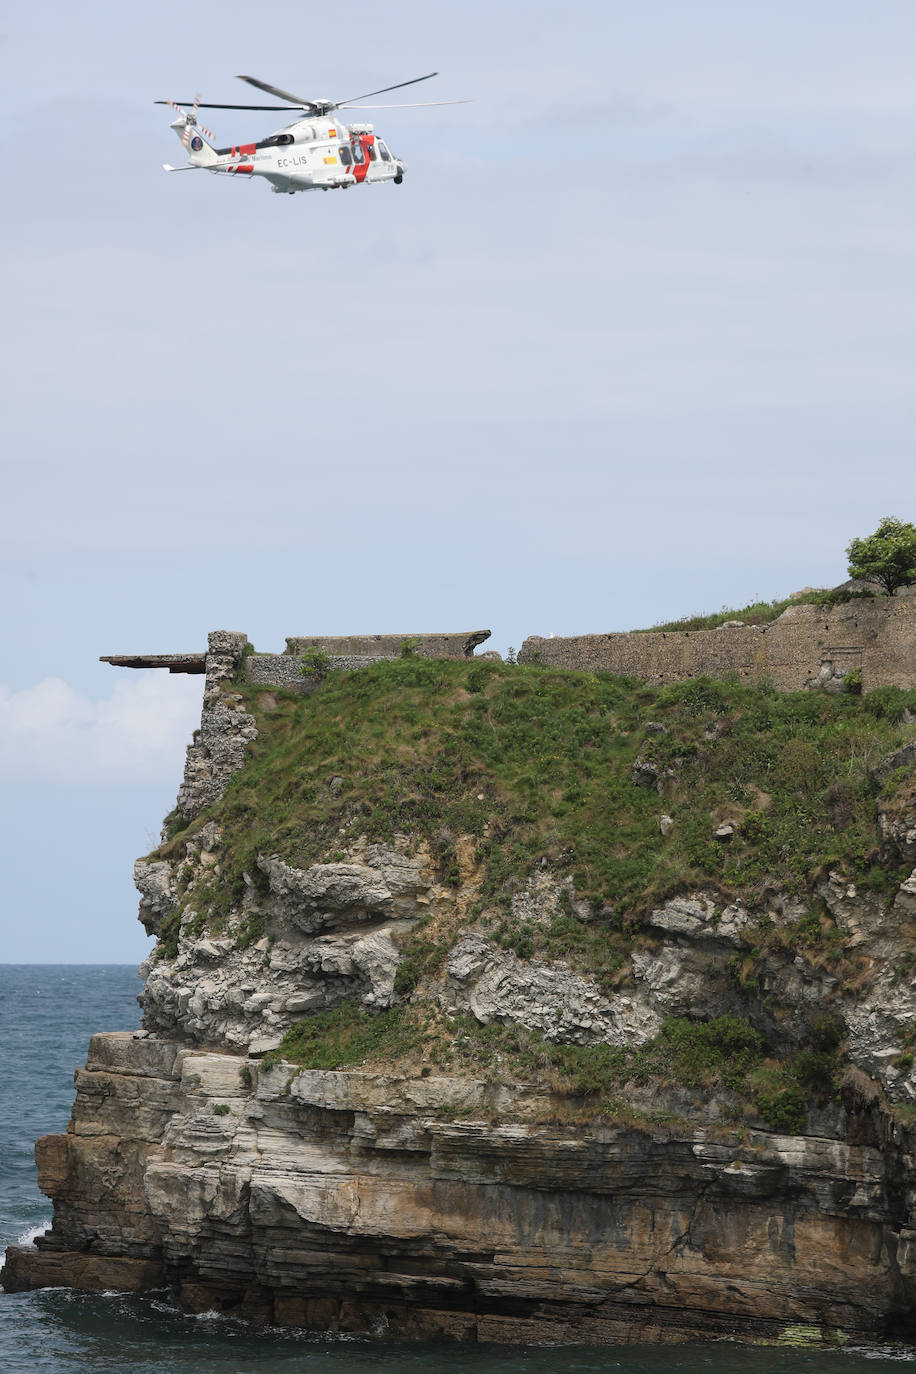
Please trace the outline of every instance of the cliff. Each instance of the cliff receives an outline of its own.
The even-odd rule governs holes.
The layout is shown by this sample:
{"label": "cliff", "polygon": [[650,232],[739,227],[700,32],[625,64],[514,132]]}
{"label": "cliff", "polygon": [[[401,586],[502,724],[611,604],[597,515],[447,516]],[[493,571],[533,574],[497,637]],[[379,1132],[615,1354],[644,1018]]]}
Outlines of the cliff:
{"label": "cliff", "polygon": [[916,694],[889,687],[862,697],[702,679],[659,687],[606,675],[439,656],[392,658],[347,640],[339,653],[374,660],[349,673],[312,642],[291,640],[288,689],[253,680],[242,636],[211,635],[202,721],[161,846],[136,864],[141,919],[157,945],[144,966],[143,1031],[93,1037],[67,1133],[38,1142],[40,1185],[54,1200],[54,1226],[35,1248],[7,1251],[5,1287],[172,1288],[189,1310],[221,1309],[297,1326],[490,1340],[648,1341],[714,1334],[770,1340],[801,1324],[825,1339],[913,1337],[916,897]]}

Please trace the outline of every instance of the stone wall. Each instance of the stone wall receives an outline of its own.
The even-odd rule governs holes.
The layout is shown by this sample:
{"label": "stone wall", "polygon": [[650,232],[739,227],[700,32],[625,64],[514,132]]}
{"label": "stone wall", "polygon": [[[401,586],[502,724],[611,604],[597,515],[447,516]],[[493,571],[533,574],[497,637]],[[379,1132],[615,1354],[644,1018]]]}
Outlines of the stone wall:
{"label": "stone wall", "polygon": [[[289,653],[277,655],[255,653],[246,658],[243,673],[245,680],[256,685],[280,687],[307,695],[322,678],[313,674],[304,674],[302,659]],[[376,663],[391,660],[391,655],[329,655],[328,670],[356,671]]]}
{"label": "stone wall", "polygon": [[288,638],[284,654],[242,654],[249,639],[244,632],[215,631],[208,635],[201,723],[187,752],[184,774],[175,808],[188,821],[222,796],[233,773],[243,766],[248,743],[258,736],[253,716],[243,709],[241,694],[224,691],[224,684],[239,672],[243,680],[266,688],[278,687],[308,695],[322,678],[302,673],[302,656],[311,647],[329,656],[328,668],[355,671],[371,664],[400,657],[405,640],[413,644],[421,657],[460,659],[473,657],[474,648],[490,636],[489,629],[457,633],[435,634]]}
{"label": "stone wall", "polygon": [[747,626],[734,621],[713,630],[616,633],[550,638],[528,637],[519,654],[519,661],[590,671],[602,670],[639,677],[659,686],[703,675],[718,677],[730,672],[749,680],[769,679],[779,690],[799,690],[818,685],[839,690],[844,674],[855,667],[861,670],[864,691],[883,685],[916,687],[916,597],[858,599],[827,609],[808,604],[791,605],[778,619],[765,626]]}
{"label": "stone wall", "polygon": [[223,684],[235,675],[248,636],[240,632],[217,631],[209,634],[201,723],[187,752],[184,774],[175,808],[187,820],[191,820],[205,807],[222,797],[231,775],[243,766],[247,744],[258,735],[253,716],[241,709],[241,696],[223,692]]}
{"label": "stone wall", "polygon": [[296,636],[287,638],[287,655],[301,655],[313,647],[332,656],[398,658],[406,641],[411,643],[417,656],[434,658],[469,658],[473,656],[475,648],[491,636],[489,629],[464,632],[440,634],[402,634],[338,636]]}

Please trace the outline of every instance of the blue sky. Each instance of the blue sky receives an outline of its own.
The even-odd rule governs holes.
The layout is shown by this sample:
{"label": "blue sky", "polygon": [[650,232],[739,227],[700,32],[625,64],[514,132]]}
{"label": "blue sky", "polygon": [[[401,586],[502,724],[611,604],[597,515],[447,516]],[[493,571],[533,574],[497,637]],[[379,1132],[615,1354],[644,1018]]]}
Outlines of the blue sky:
{"label": "blue sky", "polygon": [[[10,6],[0,34],[6,210],[3,231],[3,580],[7,591],[0,689],[3,861],[1,960],[139,960],[146,948],[129,874],[172,803],[199,706],[199,680],[118,672],[97,664],[100,653],[203,648],[208,628],[244,629],[260,649],[279,649],[288,633],[492,628],[500,650],[530,634],[619,629],[843,579],[845,545],[888,513],[913,518],[916,164],[915,11],[910,3],[614,3],[365,3],[327,14],[305,5],[48,4]],[[378,112],[376,125],[408,164],[406,183],[337,195],[272,196],[264,186],[164,175],[159,166],[182,156],[157,97],[247,100],[238,70],[306,94],[344,96],[439,68],[426,98],[474,100],[438,110]],[[213,110],[207,119],[222,144],[264,135],[282,120]]]}

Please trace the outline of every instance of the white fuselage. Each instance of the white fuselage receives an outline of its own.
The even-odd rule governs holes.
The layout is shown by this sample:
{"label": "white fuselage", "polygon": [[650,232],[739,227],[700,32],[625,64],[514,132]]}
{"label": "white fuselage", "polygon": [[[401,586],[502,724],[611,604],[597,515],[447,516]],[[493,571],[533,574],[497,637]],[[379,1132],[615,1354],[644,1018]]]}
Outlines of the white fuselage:
{"label": "white fuselage", "polygon": [[[192,126],[187,151],[190,163],[214,172],[246,177],[264,176],[277,192],[343,188],[368,182],[399,180],[403,177],[404,165],[373,132],[371,125],[345,125],[330,117],[306,117],[259,141],[221,149],[212,148]],[[176,120],[172,126],[181,136],[185,127],[184,120]]]}

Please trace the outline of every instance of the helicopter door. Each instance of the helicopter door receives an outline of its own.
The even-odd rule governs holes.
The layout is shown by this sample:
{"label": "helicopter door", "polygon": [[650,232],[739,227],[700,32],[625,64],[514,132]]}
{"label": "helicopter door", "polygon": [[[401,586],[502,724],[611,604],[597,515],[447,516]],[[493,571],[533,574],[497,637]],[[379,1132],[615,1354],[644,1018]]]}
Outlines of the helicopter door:
{"label": "helicopter door", "polygon": [[353,157],[353,173],[358,183],[364,182],[369,166],[359,134],[351,138],[351,149]]}

